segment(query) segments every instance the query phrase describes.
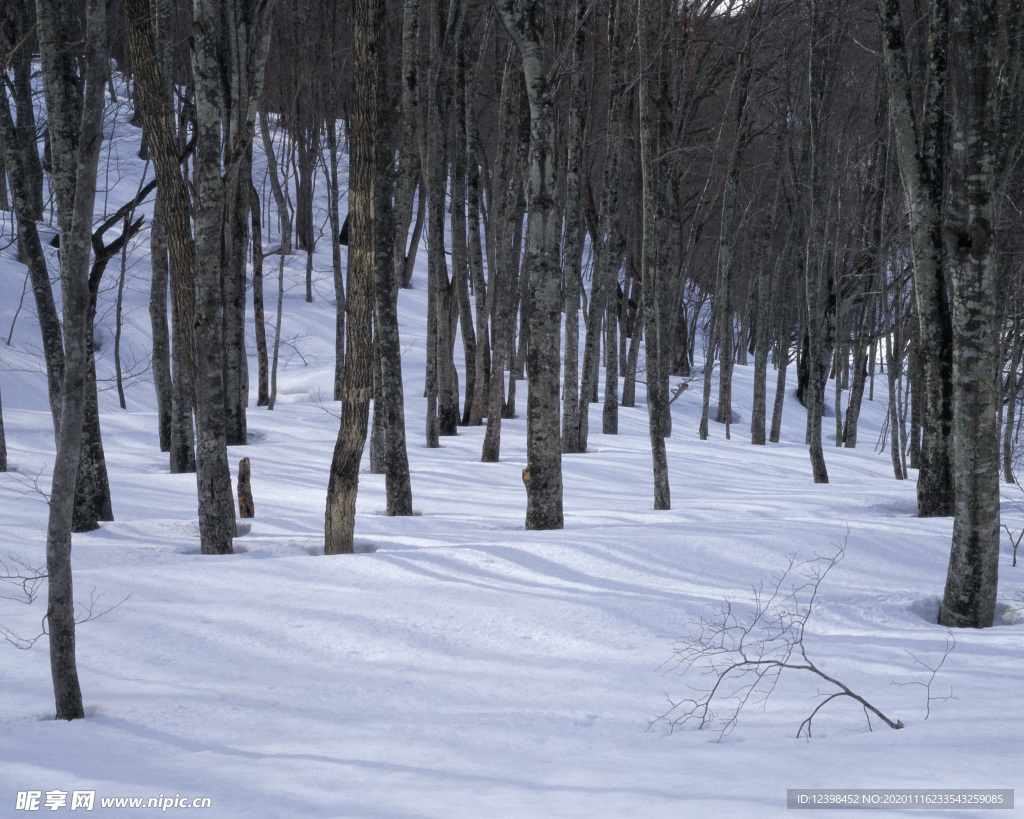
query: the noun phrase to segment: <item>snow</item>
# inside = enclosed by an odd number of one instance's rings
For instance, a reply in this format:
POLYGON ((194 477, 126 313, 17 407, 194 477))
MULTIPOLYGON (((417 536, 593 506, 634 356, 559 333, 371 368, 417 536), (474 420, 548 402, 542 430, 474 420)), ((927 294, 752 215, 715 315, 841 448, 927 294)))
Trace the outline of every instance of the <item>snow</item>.
MULTIPOLYGON (((948 632, 934 623, 945 578, 952 521, 917 519, 913 481, 894 481, 887 447, 875 451, 886 408, 884 377, 864 406, 857 450, 835 448, 831 422, 825 422, 829 485, 812 484, 801 406, 787 394, 781 443, 756 448, 748 440, 753 367, 736 367, 732 440, 713 422, 709 441, 698 440, 700 389, 687 390, 672 406, 674 433, 668 444, 673 510, 655 513, 643 384, 636 409, 620 409, 620 435, 600 435, 600 405, 592 405, 589 453, 564 457, 565 529, 547 532, 524 531, 525 385, 519 385, 519 418, 503 422, 501 463, 479 463, 484 428, 462 428, 437 450, 424 447, 425 253, 400 306, 414 518, 386 518, 383 476, 361 472, 355 556, 323 557, 323 520, 328 468, 338 425, 331 396, 334 313, 328 243, 316 254, 317 300, 303 302, 305 256, 288 258, 278 406, 270 413, 249 403, 250 444, 228 450, 234 475, 241 457, 251 458, 256 518, 240 523, 235 556, 200 555, 194 475, 170 475, 156 438, 155 398, 148 370, 148 234, 142 232, 129 252, 124 343, 135 363, 122 411, 107 379, 99 401, 116 521, 74 538, 73 562, 79 606, 102 594, 94 612, 121 605, 78 629, 78 661, 88 718, 70 723, 54 721, 45 637, 28 651, 0 644, 0 816, 14 816, 18 791, 89 790, 100 796, 209 797, 216 817, 521 817, 782 816, 788 788, 1014 788, 1020 781, 1024 711, 1022 624, 1024 568, 1010 568, 1011 545, 1003 551, 1000 625, 961 633, 929 691, 920 685, 944 654, 948 632), (787 671, 763 706, 747 708, 729 734, 655 720, 703 679, 672 672, 673 644, 729 600, 737 611, 750 611, 754 585, 770 586, 790 557, 830 556, 845 542, 845 556, 822 583, 804 642, 814 663, 907 727, 892 732, 847 699, 830 703, 815 717, 813 739, 796 738, 797 728, 831 687, 805 673, 787 671)), ((0 382, 11 472, 0 476, 1 558, 37 567, 44 563, 46 504, 53 450, 38 334, 29 293, 8 346, 0 345, 0 382)), ((138 132, 122 127, 113 148, 107 209, 134 195, 143 166, 130 152, 138 132)), ((0 256, 0 329, 10 329, 25 275, 10 246, 0 256)), ((0 624, 23 635, 37 634, 46 607, 44 593, 30 605, 0 598, 0 624)), ((101 297, 99 335, 111 340, 118 264, 110 264, 101 297)), ((1020 529, 1019 489, 1003 487, 1005 523, 1020 529)), ((267 259, 267 311, 276 304, 276 259, 267 259)), ((112 377, 112 344, 98 352, 101 380, 112 377)))

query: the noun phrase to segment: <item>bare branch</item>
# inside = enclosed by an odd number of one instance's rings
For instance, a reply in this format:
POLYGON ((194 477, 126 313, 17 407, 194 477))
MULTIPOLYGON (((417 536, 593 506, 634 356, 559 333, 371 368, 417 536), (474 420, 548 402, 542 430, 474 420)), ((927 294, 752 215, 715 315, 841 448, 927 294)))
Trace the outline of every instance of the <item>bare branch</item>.
POLYGON ((930 715, 930 709, 932 702, 944 702, 951 699, 959 699, 952 695, 952 687, 948 696, 938 697, 932 695, 931 687, 936 675, 956 646, 956 641, 952 629, 947 629, 946 644, 944 653, 938 663, 933 667, 928 665, 907 649, 906 653, 913 659, 915 665, 920 666, 931 673, 927 681, 913 681, 897 684, 901 686, 917 685, 926 688, 926 710, 925 721, 930 715))
POLYGON ((690 635, 676 644, 673 658, 665 664, 683 676, 691 672, 710 679, 710 684, 689 686, 696 695, 678 700, 668 697, 669 709, 650 723, 667 722, 671 730, 690 722, 697 722, 697 729, 714 728, 720 740, 733 730, 743 709, 749 705, 763 706, 774 690, 783 671, 808 671, 834 687, 800 724, 796 735, 810 738, 813 719, 826 704, 838 698, 851 698, 864 707, 870 729, 870 714, 874 714, 892 729, 903 728, 902 722, 892 720, 844 683, 821 670, 808 656, 805 641, 807 624, 817 605, 820 586, 828 574, 844 557, 845 541, 832 556, 816 556, 810 560, 798 562, 795 555, 788 558, 786 567, 767 588, 762 582, 752 588, 753 608, 749 613, 738 614, 729 600, 725 601, 718 615, 710 620, 701 618, 690 635))

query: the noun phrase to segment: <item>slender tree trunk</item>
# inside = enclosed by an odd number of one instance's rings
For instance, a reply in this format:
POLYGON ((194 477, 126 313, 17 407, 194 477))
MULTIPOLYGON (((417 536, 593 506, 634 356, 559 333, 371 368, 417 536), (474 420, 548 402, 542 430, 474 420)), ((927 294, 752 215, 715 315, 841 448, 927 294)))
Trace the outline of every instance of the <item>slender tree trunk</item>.
POLYGON ((808 215, 806 244, 805 281, 807 310, 808 370, 809 374, 805 405, 807 410, 809 454, 815 483, 829 483, 822 447, 822 416, 824 404, 824 390, 831 345, 827 341, 826 321, 828 276, 827 271, 827 255, 822 246, 822 237, 826 229, 823 211, 826 205, 824 119, 824 108, 827 95, 826 57, 824 45, 818 45, 818 38, 830 34, 821 32, 822 12, 818 9, 822 0, 811 0, 811 30, 808 63, 809 89, 808 141, 810 182, 807 209, 808 215))
POLYGON ((509 354, 511 327, 514 317, 512 304, 515 276, 511 267, 519 262, 514 259, 514 234, 521 231, 521 213, 517 206, 525 157, 521 133, 518 141, 516 125, 522 120, 520 108, 522 80, 514 65, 515 47, 510 44, 505 64, 499 106, 498 132, 500 136, 492 185, 491 234, 493 241, 488 241, 488 249, 492 256, 490 288, 492 325, 492 355, 488 398, 487 423, 481 455, 482 462, 498 462, 500 454, 500 437, 505 393, 504 372, 509 354))
MULTIPOLYGON (((760 266, 757 284, 757 307, 753 399, 751 415, 751 444, 764 446, 767 409, 767 399, 766 395, 768 354, 771 340, 769 324, 778 301, 776 294, 780 271, 780 263, 787 255, 795 220, 791 220, 784 246, 775 258, 774 275, 768 275, 768 261, 771 244, 774 238, 778 221, 779 207, 783 194, 783 159, 788 146, 790 107, 790 52, 788 46, 784 49, 780 95, 781 99, 775 146, 773 151, 771 177, 775 186, 772 200, 766 219, 760 257, 760 266)), ((777 370, 781 362, 775 360, 777 370)))
MULTIPOLYGON (((727 165, 722 200, 722 210, 719 243, 719 267, 715 301, 719 314, 719 353, 720 371, 718 404, 716 422, 726 424, 731 424, 732 371, 734 364, 734 308, 732 294, 732 264, 735 248, 740 164, 748 137, 745 132, 748 94, 752 73, 749 52, 756 19, 761 11, 759 2, 754 10, 744 47, 738 56, 730 102, 730 106, 734 119, 734 138, 727 165)), ((740 347, 744 347, 744 340, 741 332, 740 347)))
POLYGON ((945 266, 941 232, 944 169, 946 65, 949 27, 947 0, 934 0, 930 4, 927 65, 922 91, 922 114, 915 117, 899 0, 879 0, 883 50, 889 88, 889 108, 895 134, 894 143, 909 207, 914 271, 914 286, 925 392, 924 431, 917 488, 919 515, 923 517, 953 515, 954 494, 952 464, 952 321, 945 281, 945 266))
POLYGON ((72 533, 93 531, 99 527, 99 522, 113 520, 112 505, 100 427, 93 335, 100 275, 96 275, 95 268, 89 282, 89 301, 87 307, 86 353, 87 359, 85 397, 81 450, 75 489, 75 498, 72 526, 72 533))
POLYGON ((276 204, 281 225, 280 246, 280 252, 282 257, 292 254, 292 209, 281 183, 279 168, 269 127, 267 112, 264 108, 259 114, 259 126, 268 168, 268 175, 272 194, 276 204))
POLYGON ((249 208, 251 183, 251 151, 245 151, 235 173, 229 177, 225 190, 225 218, 222 249, 224 338, 225 435, 228 445, 245 445, 247 441, 247 410, 249 386, 248 359, 245 338, 246 266, 250 237, 249 231, 250 213, 249 208))
POLYGON ((461 423, 468 426, 475 392, 476 374, 475 364, 477 341, 473 318, 470 292, 469 247, 467 219, 467 164, 466 105, 465 94, 458 91, 467 87, 467 52, 469 45, 469 25, 464 21, 458 32, 455 53, 455 90, 452 95, 452 124, 450 129, 451 157, 451 207, 452 273, 466 366, 465 397, 461 423))
POLYGON ((878 300, 877 294, 880 290, 885 274, 884 266, 887 262, 886 248, 888 240, 887 227, 888 214, 889 166, 888 151, 883 148, 881 162, 882 169, 878 183, 876 224, 874 230, 874 246, 876 257, 870 273, 864 271, 861 275, 866 275, 868 280, 861 294, 862 301, 858 335, 855 340, 854 371, 848 409, 843 432, 843 445, 848 448, 856 448, 859 418, 867 379, 868 361, 872 347, 872 326, 878 300))
MULTIPOLYGON (((20 256, 28 268, 40 328, 47 377, 48 395, 55 435, 60 431, 61 395, 64 376, 64 357, 63 334, 51 287, 46 257, 39 237, 36 220, 42 216, 35 214, 32 175, 28 169, 31 163, 19 147, 19 130, 10 114, 10 107, 5 84, 0 84, 0 145, 2 145, 7 173, 10 180, 14 209, 16 215, 20 256)), ((14 88, 17 93, 21 85, 15 83, 14 88)), ((35 138, 33 130, 33 151, 35 151, 35 138)), ((22 107, 16 97, 16 107, 22 107)))
POLYGON ((136 83, 136 95, 145 127, 158 184, 157 192, 167 243, 172 299, 172 385, 170 468, 171 473, 192 472, 195 468, 194 440, 192 429, 192 414, 197 376, 195 338, 190 328, 196 314, 194 250, 189 199, 175 137, 176 128, 167 56, 170 40, 169 6, 165 0, 125 0, 125 20, 136 83))
MULTIPOLYGON (((345 357, 344 349, 346 301, 345 297, 344 272, 341 256, 341 237, 342 225, 339 209, 340 192, 337 123, 336 83, 331 82, 328 91, 328 118, 326 129, 329 153, 328 192, 328 208, 331 231, 332 266, 335 294, 335 373, 334 382, 337 392, 343 380, 345 357)), ((336 42, 332 39, 330 47, 330 60, 332 76, 337 74, 336 42)), ((337 4, 331 4, 332 31, 338 29, 335 20, 338 10, 337 4)), ((335 394, 335 400, 340 400, 340 395, 335 394)))
POLYGON ((151 228, 151 264, 152 274, 149 310, 152 335, 152 368, 158 408, 158 432, 161 452, 171 452, 172 395, 171 356, 167 306, 168 302, 169 266, 162 209, 158 198, 154 206, 151 228))
POLYGON ((378 247, 392 236, 378 237, 376 231, 382 202, 377 201, 381 186, 377 179, 381 152, 378 148, 380 110, 381 56, 384 46, 384 25, 385 5, 383 0, 355 0, 355 25, 354 102, 352 120, 349 200, 351 225, 349 252, 347 346, 348 354, 342 388, 342 419, 332 461, 328 485, 325 521, 325 554, 345 554, 354 552, 355 511, 361 458, 366 441, 372 385, 372 322, 374 277, 378 268, 378 247))
MULTIPOLYGON (((193 425, 193 395, 187 367, 185 345, 182 341, 183 337, 192 335, 187 331, 187 325, 181 318, 176 300, 172 299, 171 310, 172 365, 171 444, 169 455, 169 470, 171 474, 195 473, 196 469, 195 450, 195 437, 193 425)), ((175 285, 172 278, 172 290, 175 285)))
POLYGON ((2 405, 2 401, 0 401, 0 472, 6 472, 8 469, 8 459, 5 434, 3 420, 2 405))
MULTIPOLYGON (((587 316, 578 420, 577 440, 573 451, 586 452, 589 433, 589 404, 596 400, 599 371, 600 344, 602 322, 609 322, 609 304, 614 304, 614 271, 610 269, 612 248, 611 220, 618 196, 619 178, 619 145, 622 133, 622 110, 624 103, 624 85, 622 70, 623 29, 626 25, 620 0, 609 4, 608 40, 610 81, 611 93, 609 99, 605 131, 606 135, 605 157, 602 178, 599 233, 601 240, 595 251, 597 255, 587 316)), ((614 338, 614 328, 606 333, 606 338, 614 338)))
POLYGON ((228 440, 244 440, 244 403, 241 390, 244 346, 232 343, 229 379, 225 383, 225 309, 231 313, 231 327, 237 326, 238 299, 235 287, 224 292, 224 274, 236 285, 244 262, 248 215, 248 158, 270 37, 270 21, 275 0, 255 0, 243 9, 233 0, 222 8, 217 0, 194 0, 192 68, 196 79, 195 230, 196 315, 194 326, 199 377, 196 381, 197 469, 201 547, 204 554, 231 554, 235 528, 234 509, 226 448, 228 440), (220 82, 225 75, 233 78, 227 90, 220 82), (227 408, 229 399, 233 408, 229 429, 227 408))
MULTIPOLYGON (((384 434, 384 467, 386 491, 386 508, 388 516, 408 516, 413 514, 412 490, 407 449, 401 355, 402 351, 397 306, 399 287, 398 269, 395 263, 394 220, 392 197, 394 178, 394 150, 391 141, 391 106, 386 82, 380 81, 377 86, 376 166, 374 198, 375 216, 373 224, 376 259, 374 270, 374 315, 375 339, 380 361, 380 412, 384 434)), ((378 52, 380 78, 386 77, 386 58, 383 47, 378 52)), ((384 1, 379 0, 378 25, 383 29, 384 1)))
POLYGON ((250 179, 250 187, 249 191, 252 238, 252 292, 255 338, 258 368, 258 387, 257 406, 267 406, 269 402, 269 366, 266 333, 264 293, 264 259, 259 194, 250 179))
POLYGON ((427 128, 423 162, 428 200, 428 260, 430 283, 428 302, 428 389, 427 446, 439 446, 439 436, 456 436, 459 419, 459 403, 453 355, 453 338, 451 332, 451 313, 454 303, 453 283, 449 279, 448 268, 445 258, 446 162, 445 124, 448 114, 448 69, 453 61, 456 37, 453 22, 463 6, 464 0, 433 0, 430 15, 430 66, 428 88, 427 128))
POLYGON ((37 33, 39 38, 53 160, 53 183, 62 238, 60 251, 65 357, 61 417, 50 498, 47 537, 48 604, 47 626, 57 719, 83 718, 84 711, 75 658, 75 624, 70 554, 72 522, 86 408, 89 364, 89 265, 98 158, 102 137, 104 86, 107 77, 106 42, 106 4, 101 0, 90 0, 86 7, 84 57, 81 76, 74 55, 82 48, 69 2, 38 0, 37 5, 37 33))
MULTIPOLYGON (((493 280, 489 283, 485 281, 483 251, 481 232, 482 201, 482 176, 479 158, 482 150, 480 144, 476 121, 475 104, 479 91, 480 77, 483 68, 478 64, 471 74, 466 84, 465 99, 465 118, 467 166, 468 170, 467 189, 468 233, 470 274, 473 285, 476 310, 476 342, 474 362, 466 362, 475 369, 474 390, 468 422, 469 426, 478 426, 487 411, 491 365, 488 304, 493 298, 493 280)), ((481 46, 481 60, 485 49, 481 46)))
MULTIPOLYGON (((412 212, 421 163, 418 150, 420 114, 419 109, 419 62, 417 48, 419 32, 420 0, 404 0, 402 36, 402 94, 401 98, 402 136, 398 157, 398 175, 395 197, 395 231, 393 256, 396 267, 396 279, 403 287, 407 287, 412 276, 411 266, 407 265, 408 228, 412 219, 412 212), (407 269, 409 273, 409 280, 405 280, 407 269)), ((419 200, 417 228, 408 256, 414 261, 422 227, 422 217, 425 211, 425 198, 421 189, 419 200)))
MULTIPOLYGON (((643 196, 641 258, 645 323, 647 328, 646 345, 648 368, 647 390, 649 429, 652 452, 655 510, 669 510, 671 506, 664 424, 668 398, 663 389, 659 360, 669 351, 660 349, 662 334, 658 331, 661 318, 660 302, 663 291, 661 261, 657 246, 664 217, 657 177, 660 149, 656 116, 651 103, 651 86, 656 84, 664 56, 660 47, 654 58, 655 67, 648 70, 645 44, 648 35, 644 0, 637 0, 636 18, 641 67, 639 80, 640 146, 643 196), (655 75, 653 84, 651 74, 655 75)), ((656 25, 658 32, 664 31, 667 22, 664 3, 659 1, 656 25)), ((628 312, 628 296, 624 307, 628 312)))
POLYGON ((898 389, 897 372, 900 365, 893 349, 895 342, 891 335, 886 335, 886 357, 889 392, 888 418, 890 429, 890 456, 896 480, 903 480, 907 478, 906 472, 903 466, 901 452, 900 419, 898 405, 898 389))
POLYGON ((789 361, 789 333, 791 328, 780 322, 776 350, 776 384, 769 438, 770 443, 779 443, 781 435, 781 422, 785 399, 786 380, 789 361))
POLYGON ((1012 351, 1010 355, 1007 375, 1005 421, 1003 436, 1003 476, 1006 483, 1017 483, 1014 474, 1013 443, 1016 436, 1017 425, 1016 420, 1019 380, 1019 372, 1024 351, 1024 336, 1021 332, 1019 312, 1015 317, 1014 324, 1014 342, 1012 351))
POLYGON ((591 9, 583 0, 575 0, 574 15, 574 30, 571 73, 566 168, 565 241, 563 264, 563 279, 565 322, 565 348, 562 419, 562 452, 575 453, 580 451, 580 413, 587 408, 584 402, 581 407, 579 383, 579 326, 580 276, 584 246, 583 191, 586 145, 584 62, 587 40, 589 36, 591 9))
POLYGON ((527 468, 524 474, 527 496, 526 529, 561 529, 563 525, 562 480, 559 417, 559 346, 561 311, 559 260, 561 220, 555 206, 554 90, 550 83, 535 22, 540 19, 542 8, 538 0, 500 0, 498 11, 522 58, 531 118, 530 165, 527 189, 529 206, 526 268, 530 279, 530 334, 527 368, 529 387, 527 414, 527 468))

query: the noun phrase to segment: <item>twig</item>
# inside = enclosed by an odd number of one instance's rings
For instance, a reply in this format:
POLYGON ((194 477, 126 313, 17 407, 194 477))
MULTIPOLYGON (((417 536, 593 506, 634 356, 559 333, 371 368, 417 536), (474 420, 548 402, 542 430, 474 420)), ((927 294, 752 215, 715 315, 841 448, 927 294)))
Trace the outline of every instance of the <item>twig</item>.
POLYGON ((948 696, 940 697, 932 697, 931 687, 936 675, 956 646, 956 641, 952 630, 948 628, 947 633, 945 650, 939 662, 933 668, 922 661, 914 654, 906 649, 906 653, 914 660, 914 665, 918 665, 931 673, 927 681, 913 681, 897 684, 900 686, 917 685, 926 688, 926 712, 925 721, 930 717, 930 707, 932 702, 943 702, 953 699, 959 699, 952 695, 952 687, 948 696))
POLYGON ((700 619, 695 631, 675 646, 671 669, 680 669, 682 676, 692 671, 712 679, 709 686, 701 688, 690 687, 699 695, 678 700, 668 697, 669 709, 650 723, 667 722, 670 730, 689 722, 696 722, 699 729, 715 726, 720 740, 733 730, 743 709, 750 704, 763 705, 771 695, 783 671, 803 671, 811 673, 838 689, 828 694, 799 725, 797 735, 810 737, 813 720, 825 705, 838 698, 851 698, 864 708, 869 727, 872 713, 892 729, 904 728, 902 721, 892 720, 871 703, 844 683, 822 670, 808 656, 805 640, 807 624, 816 606, 821 583, 845 555, 845 541, 831 557, 818 556, 802 563, 790 555, 786 568, 768 588, 763 583, 753 587, 753 611, 745 616, 737 615, 730 601, 725 601, 718 616, 710 620, 700 619))

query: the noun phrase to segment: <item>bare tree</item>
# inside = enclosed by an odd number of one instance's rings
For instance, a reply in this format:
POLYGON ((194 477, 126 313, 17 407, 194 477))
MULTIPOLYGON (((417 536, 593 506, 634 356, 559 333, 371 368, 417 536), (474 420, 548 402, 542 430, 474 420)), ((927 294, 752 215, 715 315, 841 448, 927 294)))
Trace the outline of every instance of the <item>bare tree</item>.
POLYGON ((328 481, 325 521, 325 554, 348 554, 354 551, 355 510, 359 479, 359 469, 366 440, 372 387, 372 314, 374 303, 374 281, 378 268, 377 251, 392 235, 380 236, 378 219, 384 203, 380 201, 380 161, 385 152, 379 149, 383 71, 385 0, 355 0, 354 103, 350 139, 351 149, 349 198, 351 227, 349 247, 347 348, 347 357, 342 386, 342 417, 328 481))
POLYGON ((561 450, 559 420, 559 344, 561 312, 559 249, 562 224, 555 202, 554 91, 550 60, 546 60, 535 22, 541 18, 544 6, 537 0, 495 0, 501 19, 520 53, 530 107, 530 167, 527 185, 529 206, 526 268, 530 279, 530 335, 527 370, 529 389, 527 416, 527 470, 524 476, 527 493, 526 529, 560 529, 563 525, 561 450))
POLYGON ((83 718, 84 712, 75 656, 75 628, 70 551, 76 480, 81 455, 89 361, 88 351, 89 267, 98 157, 103 134, 104 90, 108 70, 106 46, 106 0, 89 0, 86 7, 84 42, 69 0, 37 0, 37 29, 40 42, 53 165, 53 181, 62 240, 60 251, 65 357, 60 426, 57 441, 47 527, 48 622, 51 668, 58 719, 83 718), (75 54, 84 55, 80 64, 75 54))
POLYGON ((914 286, 924 382, 924 431, 917 488, 919 516, 944 516, 953 513, 952 432, 952 316, 945 281, 945 266, 941 227, 945 166, 946 73, 949 26, 947 0, 935 0, 928 5, 928 57, 918 95, 921 103, 915 108, 900 0, 879 0, 884 60, 887 74, 889 108, 895 134, 894 143, 909 207, 914 269, 914 286))
MULTIPOLYGON (((201 545, 204 554, 231 553, 234 530, 234 508, 226 449, 229 431, 234 442, 244 442, 244 421, 235 414, 232 429, 228 430, 228 403, 236 404, 227 390, 234 382, 233 397, 240 400, 239 374, 226 367, 225 349, 238 347, 235 336, 225 339, 224 316, 239 309, 238 275, 243 275, 248 211, 248 156, 255 125, 256 103, 261 93, 275 0, 197 0, 194 4, 192 65, 196 80, 195 233, 196 312, 195 317, 196 369, 197 467, 201 545), (225 75, 233 79, 227 96, 220 79, 225 75), (230 35, 230 48, 222 49, 222 41, 230 35)), ((244 347, 242 357, 234 363, 237 368, 245 368, 244 347)))
POLYGON ((999 0, 952 1, 950 27, 958 33, 952 48, 955 59, 952 116, 953 129, 949 205, 942 231, 953 290, 954 340, 953 392, 955 509, 951 554, 939 623, 955 627, 987 627, 993 624, 997 594, 1000 529, 999 471, 1000 453, 996 406, 1000 399, 996 376, 1000 362, 998 339, 997 237, 995 228, 1001 196, 1021 142, 1020 126, 1021 96, 1024 92, 1024 7, 1014 7, 1005 23, 999 0))

